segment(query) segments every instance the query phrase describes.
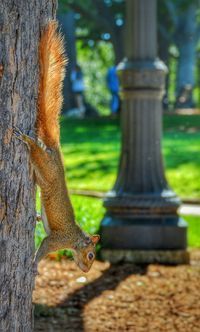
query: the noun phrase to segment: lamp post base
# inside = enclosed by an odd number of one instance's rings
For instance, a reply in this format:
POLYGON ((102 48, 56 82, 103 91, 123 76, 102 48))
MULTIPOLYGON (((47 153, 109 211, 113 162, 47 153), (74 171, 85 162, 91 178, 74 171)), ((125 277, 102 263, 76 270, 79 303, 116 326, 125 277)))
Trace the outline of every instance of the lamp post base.
POLYGON ((187 223, 178 216, 135 216, 131 218, 126 218, 106 215, 104 218, 101 225, 101 236, 103 249, 117 250, 121 249, 138 250, 185 250, 187 243, 187 223))
POLYGON ((112 250, 108 249, 101 249, 101 258, 110 262, 111 263, 116 264, 122 262, 132 263, 137 264, 150 264, 154 263, 165 264, 175 265, 182 264, 188 264, 190 259, 189 252, 186 250, 137 250, 123 249, 125 250, 117 249, 112 250))

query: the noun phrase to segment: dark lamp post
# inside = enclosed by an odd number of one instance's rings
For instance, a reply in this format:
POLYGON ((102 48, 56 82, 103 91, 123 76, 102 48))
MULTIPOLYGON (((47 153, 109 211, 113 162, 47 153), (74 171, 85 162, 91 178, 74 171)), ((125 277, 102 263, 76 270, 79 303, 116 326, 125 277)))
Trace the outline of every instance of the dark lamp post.
POLYGON ((182 263, 188 261, 188 255, 186 251, 186 238, 187 224, 177 215, 177 210, 180 204, 180 200, 168 185, 165 177, 161 149, 162 125, 162 99, 165 87, 165 77, 167 69, 163 62, 157 59, 156 0, 127 0, 127 25, 125 39, 127 57, 118 67, 121 84, 122 112, 121 118, 122 132, 122 147, 117 179, 113 189, 108 193, 104 202, 107 212, 101 226, 102 248, 102 257, 114 262, 122 259, 135 262, 151 262, 155 261, 171 263, 182 263))

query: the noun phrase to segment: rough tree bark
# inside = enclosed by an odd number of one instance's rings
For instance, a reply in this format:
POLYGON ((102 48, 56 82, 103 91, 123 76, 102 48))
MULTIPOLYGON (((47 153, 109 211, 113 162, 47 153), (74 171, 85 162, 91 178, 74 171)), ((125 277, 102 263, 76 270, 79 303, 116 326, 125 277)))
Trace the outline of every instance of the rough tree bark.
POLYGON ((192 93, 194 87, 195 81, 194 71, 195 63, 195 49, 197 40, 196 36, 197 32, 196 12, 197 8, 194 4, 191 4, 186 11, 182 13, 179 17, 176 35, 176 43, 179 50, 179 58, 177 72, 177 77, 176 94, 177 96, 176 107, 183 107, 187 108, 194 107, 194 103, 192 93))
POLYGON ((32 310, 32 292, 34 284, 34 279, 32 269, 32 260, 34 252, 35 201, 34 194, 34 184, 29 168, 28 153, 26 147, 12 136, 10 129, 15 125, 26 133, 34 129, 37 105, 38 85, 38 44, 41 31, 48 20, 55 16, 56 0, 25 1, 21 0, 2 0, 0 4, 0 31, 1 35, 0 44, 0 167, 0 283, 0 331, 9 332, 29 332, 33 331, 32 310))

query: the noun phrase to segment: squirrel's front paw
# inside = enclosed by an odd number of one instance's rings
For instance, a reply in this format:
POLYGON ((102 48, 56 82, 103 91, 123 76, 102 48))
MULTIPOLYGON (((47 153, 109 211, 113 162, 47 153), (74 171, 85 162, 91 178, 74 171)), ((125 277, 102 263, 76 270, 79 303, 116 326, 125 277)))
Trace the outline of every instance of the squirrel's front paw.
POLYGON ((18 138, 22 138, 20 137, 24 135, 23 134, 22 131, 18 128, 14 126, 13 127, 13 134, 18 138))

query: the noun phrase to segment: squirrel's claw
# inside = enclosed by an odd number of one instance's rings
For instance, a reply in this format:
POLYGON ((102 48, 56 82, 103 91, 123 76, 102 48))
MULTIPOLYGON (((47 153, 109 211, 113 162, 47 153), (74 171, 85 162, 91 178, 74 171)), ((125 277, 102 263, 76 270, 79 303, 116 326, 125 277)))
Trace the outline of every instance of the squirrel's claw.
POLYGON ((30 144, 34 142, 35 144, 35 142, 34 138, 33 138, 28 135, 24 134, 20 129, 14 126, 13 127, 13 133, 17 139, 21 140, 23 142, 29 146, 30 144))
POLYGON ((20 129, 14 126, 13 127, 13 133, 17 138, 22 140, 22 138, 20 138, 24 135, 23 134, 20 129))

